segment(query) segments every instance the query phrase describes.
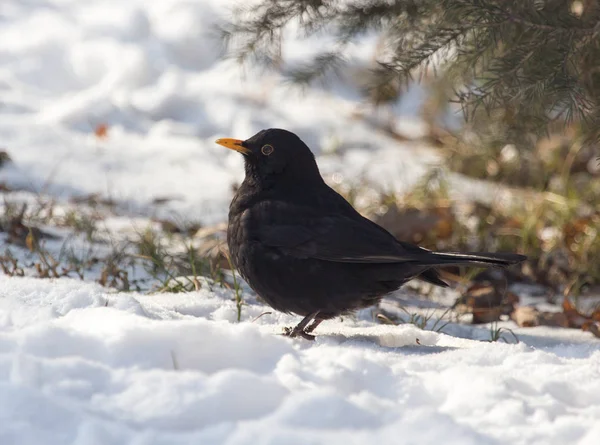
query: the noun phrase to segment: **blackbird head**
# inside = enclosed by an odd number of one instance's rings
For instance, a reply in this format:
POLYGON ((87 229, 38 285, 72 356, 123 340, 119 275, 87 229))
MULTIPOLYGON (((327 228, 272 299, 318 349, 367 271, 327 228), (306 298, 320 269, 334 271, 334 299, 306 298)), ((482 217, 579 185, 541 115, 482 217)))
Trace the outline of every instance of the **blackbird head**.
POLYGON ((264 185, 276 183, 287 183, 292 181, 297 185, 305 185, 311 182, 322 181, 314 156, 308 146, 294 133, 281 129, 267 129, 259 132, 247 140, 242 140, 226 138, 218 139, 216 143, 225 147, 239 152, 244 155, 246 178, 264 185))

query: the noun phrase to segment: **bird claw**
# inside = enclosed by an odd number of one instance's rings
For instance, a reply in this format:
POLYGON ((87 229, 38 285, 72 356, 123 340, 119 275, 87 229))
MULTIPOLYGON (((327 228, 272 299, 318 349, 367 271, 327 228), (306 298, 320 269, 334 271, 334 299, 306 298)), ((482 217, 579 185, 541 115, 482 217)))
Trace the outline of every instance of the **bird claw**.
POLYGON ((292 327, 286 327, 285 326, 283 335, 291 338, 300 337, 310 341, 314 341, 316 337, 313 335, 309 334, 302 329, 298 329, 298 327, 290 328, 292 327))

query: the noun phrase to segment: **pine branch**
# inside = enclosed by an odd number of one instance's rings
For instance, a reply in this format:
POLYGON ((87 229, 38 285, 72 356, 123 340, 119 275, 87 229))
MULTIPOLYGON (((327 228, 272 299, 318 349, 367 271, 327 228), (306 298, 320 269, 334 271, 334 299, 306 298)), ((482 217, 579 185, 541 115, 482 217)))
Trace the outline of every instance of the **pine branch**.
POLYGON ((344 60, 341 54, 341 50, 329 51, 320 53, 310 62, 300 66, 290 69, 286 72, 286 76, 293 82, 302 86, 306 86, 315 81, 322 80, 330 73, 337 75, 345 61, 344 60))
MULTIPOLYGON (((369 84, 360 86, 374 103, 381 103, 395 100, 401 92, 402 85, 416 74, 420 76, 430 68, 441 68, 455 94, 454 101, 460 103, 467 118, 474 119, 483 110, 488 114, 505 116, 506 124, 517 131, 538 131, 552 122, 563 121, 599 122, 600 111, 600 6, 597 1, 587 1, 579 12, 572 12, 573 2, 568 0, 264 0, 251 10, 239 8, 233 22, 224 28, 223 34, 229 41, 230 53, 241 61, 251 60, 280 69, 292 80, 303 85, 326 78, 329 74, 339 71, 345 62, 344 49, 347 44, 367 32, 378 32, 382 45, 369 78, 369 84), (313 59, 298 67, 285 67, 281 60, 280 42, 284 31, 292 22, 297 23, 303 37, 325 32, 336 37, 337 45, 319 52, 313 59)), ((586 125, 587 131, 596 134, 600 132, 586 125)))

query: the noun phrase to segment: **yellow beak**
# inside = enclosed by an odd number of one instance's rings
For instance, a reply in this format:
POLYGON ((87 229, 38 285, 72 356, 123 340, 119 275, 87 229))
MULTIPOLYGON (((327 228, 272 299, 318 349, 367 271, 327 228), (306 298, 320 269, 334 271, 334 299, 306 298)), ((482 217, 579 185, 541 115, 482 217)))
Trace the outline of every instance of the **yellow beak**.
POLYGON ((215 141, 216 143, 225 147, 229 149, 234 150, 243 154, 249 154, 250 150, 242 146, 243 141, 241 140, 229 138, 222 138, 215 141))

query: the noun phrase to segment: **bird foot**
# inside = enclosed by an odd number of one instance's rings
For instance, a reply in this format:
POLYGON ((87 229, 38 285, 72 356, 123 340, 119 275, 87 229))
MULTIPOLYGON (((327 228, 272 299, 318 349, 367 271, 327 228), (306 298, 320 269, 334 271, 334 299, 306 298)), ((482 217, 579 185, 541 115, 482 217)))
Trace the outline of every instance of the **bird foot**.
POLYGON ((284 328, 284 335, 289 337, 294 338, 299 336, 307 340, 311 341, 315 341, 315 336, 310 334, 322 321, 322 319, 315 319, 320 312, 316 312, 306 315, 299 324, 292 328, 288 327, 284 328), (309 325, 309 324, 312 319, 312 323, 309 325))
POLYGON ((291 338, 300 337, 310 341, 314 341, 316 337, 306 332, 302 329, 297 326, 293 328, 289 327, 285 327, 283 335, 291 338))

